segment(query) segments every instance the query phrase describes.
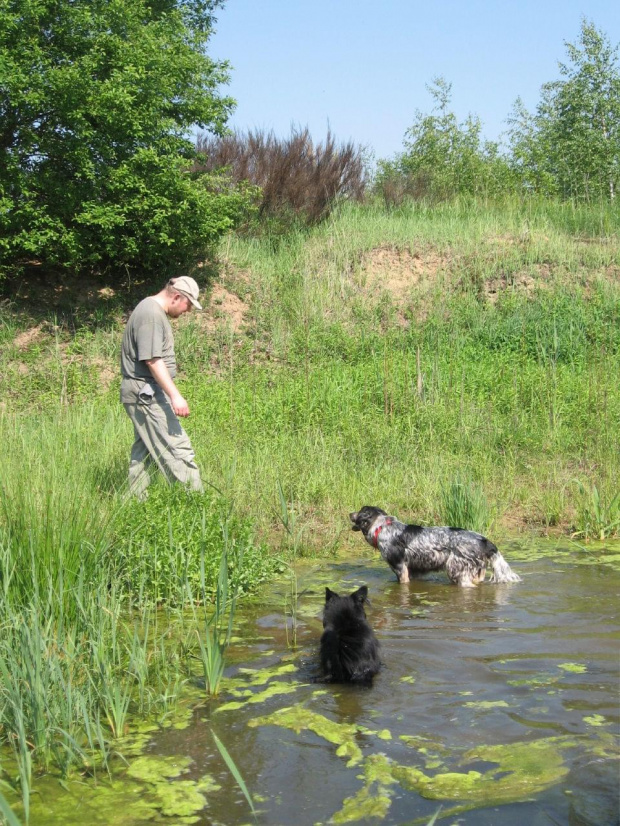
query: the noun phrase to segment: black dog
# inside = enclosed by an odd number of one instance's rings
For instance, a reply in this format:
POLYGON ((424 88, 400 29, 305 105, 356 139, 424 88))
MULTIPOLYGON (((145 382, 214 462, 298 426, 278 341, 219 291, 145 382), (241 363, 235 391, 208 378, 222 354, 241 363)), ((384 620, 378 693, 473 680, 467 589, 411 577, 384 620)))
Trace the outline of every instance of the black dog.
POLYGON ((380 668, 379 644, 366 617, 363 604, 367 601, 368 590, 367 586, 362 586, 352 594, 342 597, 328 588, 326 590, 323 624, 324 629, 320 643, 321 666, 325 677, 328 681, 340 683, 345 682, 369 685, 380 668))
POLYGON ((494 544, 485 537, 475 532, 453 527, 424 527, 404 524, 377 507, 365 506, 358 512, 351 513, 352 530, 362 532, 367 542, 379 550, 382 557, 392 569, 401 583, 408 582, 410 576, 430 571, 445 570, 451 582, 466 587, 472 587, 485 579, 487 565, 491 566, 493 574, 490 582, 505 583, 521 581, 520 577, 514 573, 494 544))

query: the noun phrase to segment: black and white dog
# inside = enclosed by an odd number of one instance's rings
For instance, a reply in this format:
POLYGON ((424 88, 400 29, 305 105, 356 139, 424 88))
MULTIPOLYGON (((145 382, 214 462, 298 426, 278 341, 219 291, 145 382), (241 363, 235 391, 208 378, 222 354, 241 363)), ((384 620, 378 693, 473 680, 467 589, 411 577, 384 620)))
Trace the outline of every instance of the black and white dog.
POLYGON ((320 642, 320 655, 322 671, 326 680, 339 683, 346 682, 369 685, 380 668, 379 644, 366 617, 364 605, 368 598, 368 586, 363 586, 350 595, 340 596, 326 587, 326 592, 323 619, 324 630, 320 642))
POLYGON ((450 527, 424 527, 404 524, 378 507, 365 506, 358 512, 351 513, 352 530, 362 532, 366 541, 380 552, 401 583, 407 583, 411 576, 431 571, 445 570, 451 582, 466 587, 472 587, 485 580, 487 564, 491 566, 493 573, 490 581, 497 583, 520 582, 521 578, 513 572, 495 545, 485 537, 477 533, 463 529, 450 527))

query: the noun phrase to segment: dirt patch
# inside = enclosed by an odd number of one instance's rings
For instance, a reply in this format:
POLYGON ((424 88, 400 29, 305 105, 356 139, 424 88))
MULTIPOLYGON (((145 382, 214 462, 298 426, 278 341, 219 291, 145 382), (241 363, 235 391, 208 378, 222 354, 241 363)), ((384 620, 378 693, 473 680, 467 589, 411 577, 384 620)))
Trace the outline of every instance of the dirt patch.
POLYGON ((239 296, 219 283, 213 286, 209 302, 203 302, 204 310, 196 315, 202 328, 210 332, 222 327, 231 328, 235 334, 241 331, 249 312, 248 306, 239 296))
POLYGON ((215 285, 212 292, 210 306, 211 312, 215 318, 225 317, 232 326, 235 331, 239 330, 243 324, 248 309, 246 304, 234 293, 231 292, 221 285, 215 285))
POLYGON ((359 271, 362 276, 360 290, 368 297, 375 296, 379 301, 387 294, 396 313, 396 319, 400 326, 407 327, 410 322, 409 313, 415 296, 416 316, 419 321, 425 317, 425 297, 439 280, 443 279, 449 268, 450 256, 431 250, 413 252, 407 247, 400 248, 390 245, 385 245, 366 252, 362 255, 359 264, 359 271))
POLYGON ((503 273, 485 280, 483 290, 485 298, 492 304, 496 303, 501 293, 509 290, 532 296, 536 291, 549 289, 551 280, 555 277, 551 265, 544 263, 529 268, 525 271, 509 273, 503 273))
POLYGON ((366 278, 367 285, 389 292, 393 297, 397 305, 405 303, 412 290, 423 282, 434 282, 439 274, 445 272, 448 259, 436 252, 413 253, 407 248, 398 248, 391 246, 382 246, 369 251, 362 256, 360 267, 366 278))
POLYGON ((108 362, 102 358, 98 357, 91 360, 90 364, 96 369, 100 384, 103 390, 108 390, 119 377, 118 371, 108 362))
POLYGON ((20 350, 26 350, 33 344, 41 341, 44 336, 43 328, 43 324, 39 324, 20 333, 12 340, 15 347, 20 350))

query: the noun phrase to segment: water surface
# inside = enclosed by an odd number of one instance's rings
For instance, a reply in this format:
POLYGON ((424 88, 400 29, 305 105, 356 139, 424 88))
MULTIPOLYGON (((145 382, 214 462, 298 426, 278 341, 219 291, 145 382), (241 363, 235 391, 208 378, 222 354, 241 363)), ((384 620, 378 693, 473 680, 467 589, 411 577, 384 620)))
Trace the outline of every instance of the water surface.
POLYGON ((191 728, 154 737, 150 752, 191 756, 195 776, 214 772, 222 789, 208 796, 209 803, 196 823, 242 824, 251 821, 248 806, 214 748, 211 730, 223 740, 257 801, 258 823, 309 825, 334 822, 426 823, 441 805, 445 823, 510 826, 556 824, 611 826, 619 823, 618 694, 620 670, 618 648, 620 575, 611 553, 588 553, 570 545, 547 557, 516 542, 505 546, 505 555, 523 578, 523 583, 459 589, 438 577, 399 585, 386 565, 373 558, 326 564, 299 573, 298 650, 293 654, 287 646, 284 611, 286 583, 267 591, 246 612, 235 657, 243 660, 229 669, 232 693, 196 709, 191 728), (343 594, 367 583, 372 604, 367 613, 381 643, 384 666, 370 690, 317 683, 316 657, 325 584, 343 594))

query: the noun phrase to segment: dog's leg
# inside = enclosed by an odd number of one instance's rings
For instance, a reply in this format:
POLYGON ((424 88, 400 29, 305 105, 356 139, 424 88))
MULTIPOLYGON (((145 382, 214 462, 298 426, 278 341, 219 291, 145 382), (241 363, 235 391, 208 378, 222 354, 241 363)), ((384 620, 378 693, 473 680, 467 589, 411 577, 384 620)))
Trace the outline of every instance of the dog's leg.
POLYGON ((396 572, 398 579, 401 584, 405 584, 410 581, 408 568, 407 565, 403 564, 399 571, 396 572))

